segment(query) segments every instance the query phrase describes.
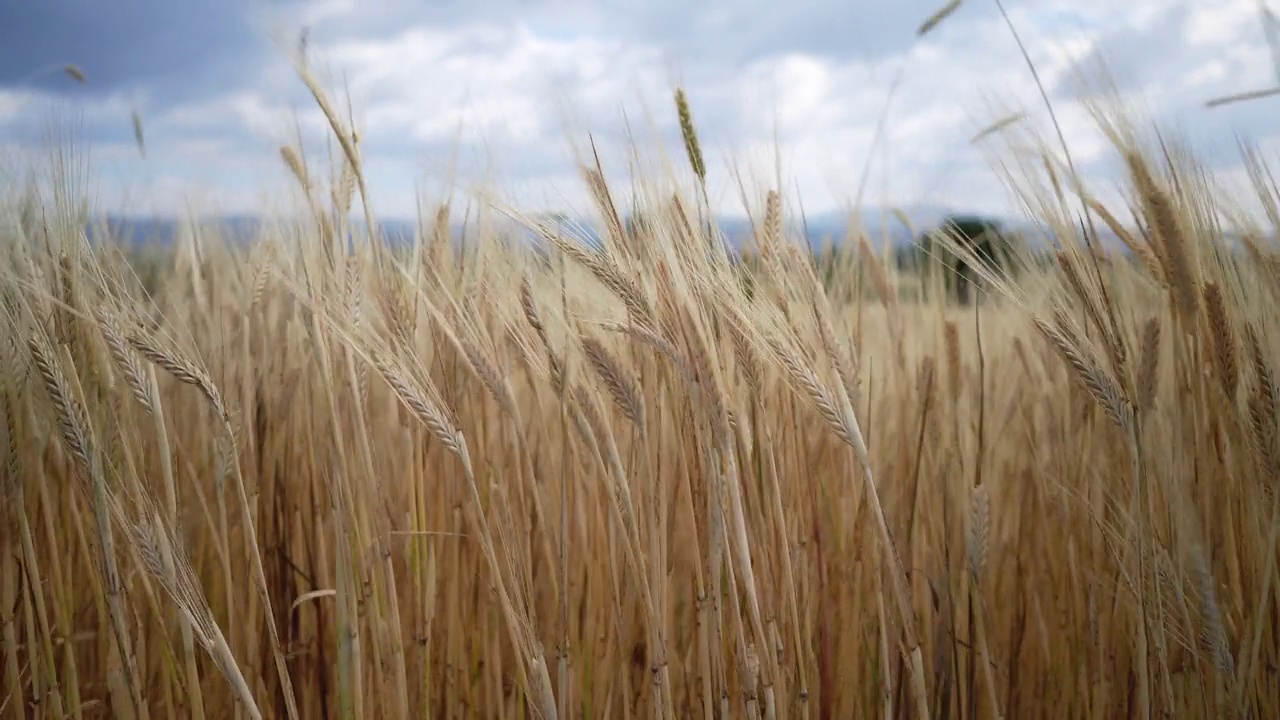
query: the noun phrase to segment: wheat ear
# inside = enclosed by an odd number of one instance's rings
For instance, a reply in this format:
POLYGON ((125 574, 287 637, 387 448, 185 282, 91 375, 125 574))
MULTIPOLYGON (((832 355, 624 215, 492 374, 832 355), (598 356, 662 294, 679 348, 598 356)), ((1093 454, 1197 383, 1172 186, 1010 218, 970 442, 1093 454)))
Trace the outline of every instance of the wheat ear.
POLYGON ((143 356, 181 381, 194 386, 202 393, 218 416, 225 434, 225 447, 222 451, 232 469, 246 530, 250 558, 253 565, 255 585, 268 621, 266 625, 288 715, 291 720, 298 720, 298 712, 291 679, 280 641, 279 632, 274 621, 275 615, 269 593, 257 531, 241 468, 236 439, 229 413, 216 387, 203 369, 177 351, 162 344, 150 334, 138 329, 129 334, 128 340, 143 356))

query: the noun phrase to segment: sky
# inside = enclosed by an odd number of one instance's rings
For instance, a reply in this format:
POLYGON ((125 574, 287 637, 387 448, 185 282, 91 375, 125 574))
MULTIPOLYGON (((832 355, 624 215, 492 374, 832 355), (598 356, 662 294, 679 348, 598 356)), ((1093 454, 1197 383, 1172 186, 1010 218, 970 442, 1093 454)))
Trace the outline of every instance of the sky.
MULTIPOLYGON (((345 115, 349 103, 359 133, 374 213, 383 218, 411 217, 420 202, 487 187, 530 211, 585 211, 589 205, 574 159, 591 137, 608 175, 623 187, 629 182, 631 147, 687 176, 671 92, 677 84, 685 88, 704 148, 712 203, 724 214, 743 214, 739 176, 752 194, 773 183, 779 159, 788 197, 813 214, 847 209, 866 174, 864 205, 933 206, 1005 215, 1016 211, 993 163, 993 141, 972 142, 973 135, 1008 113, 1026 112, 1025 127, 1052 132, 1041 92, 994 0, 967 1, 923 39, 915 31, 945 0, 867 0, 574 2, 566 0, 377 0, 122 0, 108 4, 80 0, 0 0, 0 149, 8 160, 49 152, 48 138, 72 135, 87 159, 87 187, 99 209, 136 215, 171 215, 193 207, 212 212, 252 213, 297 196, 278 149, 302 135, 310 162, 326 168, 325 122, 289 60, 305 27, 308 60, 345 115), (145 157, 134 141, 133 112, 143 121, 145 157), (88 79, 81 85, 58 68, 74 62, 88 79)), ((1256 0, 1003 0, 1044 86, 1080 172, 1103 195, 1121 179, 1113 154, 1080 101, 1097 96, 1098 86, 1079 83, 1080 73, 1100 69, 1137 119, 1182 133, 1217 174, 1239 178, 1241 135, 1271 152, 1280 136, 1273 119, 1280 97, 1208 109, 1208 98, 1271 87, 1278 81, 1256 0)))

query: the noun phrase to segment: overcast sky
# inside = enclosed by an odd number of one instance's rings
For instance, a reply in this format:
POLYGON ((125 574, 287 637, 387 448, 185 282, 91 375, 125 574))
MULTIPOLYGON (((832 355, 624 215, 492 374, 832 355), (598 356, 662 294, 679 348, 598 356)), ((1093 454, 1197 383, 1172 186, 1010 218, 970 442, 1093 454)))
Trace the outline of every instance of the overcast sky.
MULTIPOLYGON (((92 164, 92 185, 103 208, 138 213, 179 211, 188 200, 218 211, 250 212, 291 189, 277 150, 301 126, 316 156, 322 119, 290 65, 285 49, 307 27, 309 54, 332 92, 348 87, 363 140, 375 212, 386 217, 412 214, 416 187, 434 198, 455 175, 466 187, 486 179, 535 209, 585 208, 570 148, 591 130, 610 174, 625 182, 628 126, 644 149, 680 147, 670 89, 685 86, 702 136, 717 204, 729 213, 742 211, 730 163, 735 159, 760 178, 771 172, 775 138, 786 178, 811 212, 839 209, 851 201, 866 162, 873 163, 866 199, 871 204, 936 205, 1003 214, 1009 203, 985 155, 968 140, 1008 111, 1026 109, 1040 126, 1047 116, 1032 77, 993 0, 969 0, 928 37, 917 39, 914 31, 945 0, 701 0, 600 1, 218 0, 168 1, 0 0, 0 142, 8 149, 37 147, 51 119, 73 113, 92 164), (904 72, 880 143, 872 147, 876 126, 898 70, 904 72), (147 157, 134 146, 130 112, 136 107, 144 122, 147 157), (52 68, 76 62, 89 79, 84 86, 52 68)), ((1114 164, 1079 104, 1072 68, 1104 60, 1118 88, 1148 116, 1185 134, 1223 174, 1238 168, 1237 132, 1271 148, 1280 97, 1206 110, 1209 97, 1271 87, 1277 82, 1256 0, 1006 0, 1006 6, 1054 100, 1076 160, 1097 183, 1114 182, 1114 164)))

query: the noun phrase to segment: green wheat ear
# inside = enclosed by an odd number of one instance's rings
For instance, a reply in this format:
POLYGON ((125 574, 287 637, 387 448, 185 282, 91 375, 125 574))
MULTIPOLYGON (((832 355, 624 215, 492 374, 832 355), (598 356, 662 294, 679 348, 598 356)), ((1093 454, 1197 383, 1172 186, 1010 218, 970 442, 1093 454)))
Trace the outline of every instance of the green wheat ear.
POLYGON ((700 146, 693 123, 688 102, 683 88, 677 88, 675 92, 675 100, 683 141, 688 158, 693 171, 700 181, 705 183, 706 177, 705 166, 700 146))

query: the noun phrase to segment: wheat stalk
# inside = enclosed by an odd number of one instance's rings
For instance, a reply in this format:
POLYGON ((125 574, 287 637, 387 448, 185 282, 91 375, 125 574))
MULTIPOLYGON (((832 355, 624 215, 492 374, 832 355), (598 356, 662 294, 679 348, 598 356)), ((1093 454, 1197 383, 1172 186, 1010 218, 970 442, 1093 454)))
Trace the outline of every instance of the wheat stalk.
POLYGON ((388 383, 401 401, 461 463, 471 496, 468 515, 481 541, 481 547, 492 575, 492 581, 497 590, 510 636, 536 683, 531 689, 543 714, 554 720, 557 716, 556 704, 547 673, 547 666, 541 650, 523 620, 516 612, 516 603, 508 588, 488 523, 484 519, 482 501, 474 474, 471 457, 463 435, 440 409, 438 404, 404 374, 384 352, 374 350, 371 357, 374 366, 388 383))
POLYGON ((194 386, 204 395, 219 418, 225 422, 230 422, 230 415, 219 392, 205 371, 172 348, 166 346, 149 333, 136 329, 127 335, 128 342, 145 358, 166 371, 181 382, 194 386))
MULTIPOLYGON (((216 387, 206 373, 196 364, 173 349, 163 345, 149 333, 136 329, 127 336, 129 341, 144 357, 182 382, 194 386, 201 392, 217 415, 222 425, 225 447, 220 448, 234 471, 235 484, 248 535, 249 555, 253 565, 255 585, 268 617, 274 617, 262 557, 251 507, 241 471, 235 434, 229 413, 216 387)), ((298 712, 291 679, 280 643, 278 630, 272 621, 267 626, 272 651, 285 699, 286 709, 290 720, 297 720, 298 712)))
POLYGON ((1162 261, 1171 286, 1176 306, 1184 318, 1194 318, 1198 308, 1198 299, 1191 261, 1188 255, 1190 245, 1183 227, 1183 221, 1168 193, 1157 184, 1144 160, 1131 153, 1127 159, 1137 194, 1161 250, 1159 257, 1162 261))
POLYGON ((1234 335, 1220 286, 1214 281, 1204 283, 1203 292, 1206 312, 1208 317, 1214 367, 1221 387, 1226 397, 1234 399, 1239 379, 1239 372, 1234 335))
POLYGON ((99 561, 114 637, 115 649, 126 668, 127 698, 118 697, 112 685, 113 702, 118 711, 127 709, 135 717, 144 717, 146 712, 142 697, 125 619, 121 582, 115 554, 115 543, 108 508, 110 495, 99 459, 92 444, 89 420, 81 402, 76 396, 63 370, 64 358, 59 358, 42 335, 29 335, 28 345, 38 372, 54 405, 57 427, 86 479, 93 502, 96 526, 100 547, 99 561))
POLYGON ((687 97, 683 88, 677 88, 675 92, 675 101, 682 138, 688 160, 693 171, 700 181, 705 183, 706 177, 706 168, 697 134, 692 120, 692 116, 687 97))
POLYGON ((598 338, 584 333, 579 337, 589 363, 609 392, 619 410, 630 420, 639 427, 643 427, 645 414, 643 398, 637 380, 609 351, 598 338))
POLYGON ((1070 339, 1069 331, 1065 333, 1061 327, 1053 327, 1037 315, 1033 319, 1035 326, 1073 370, 1076 378, 1117 427, 1126 433, 1130 429, 1132 421, 1132 408, 1112 378, 1103 371, 1083 347, 1070 339))
POLYGON ((1161 326, 1158 318, 1152 317, 1144 323, 1141 341, 1138 370, 1137 393, 1138 407, 1145 412, 1151 411, 1154 407, 1159 377, 1158 373, 1160 350, 1161 326))
POLYGON ((148 572, 160 582, 161 586, 174 602, 197 640, 205 649, 253 720, 260 720, 262 715, 230 647, 216 622, 188 560, 177 539, 156 514, 150 514, 131 526, 132 539, 148 572))

